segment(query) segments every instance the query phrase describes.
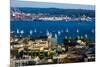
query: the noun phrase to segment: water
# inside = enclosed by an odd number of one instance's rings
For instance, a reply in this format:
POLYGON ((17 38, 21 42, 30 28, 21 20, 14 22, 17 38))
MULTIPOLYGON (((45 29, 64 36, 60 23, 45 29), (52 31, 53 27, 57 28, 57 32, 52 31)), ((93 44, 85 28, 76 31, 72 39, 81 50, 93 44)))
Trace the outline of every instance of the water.
POLYGON ((31 34, 32 37, 46 36, 47 35, 52 34, 53 38, 56 34, 58 36, 56 36, 58 40, 58 43, 63 43, 63 39, 66 37, 69 38, 84 37, 95 40, 95 32, 92 31, 95 30, 95 22, 90 21, 92 22, 65 22, 59 21, 61 22, 57 21, 11 21, 11 31, 16 32, 14 33, 18 36, 22 35, 23 36, 27 36, 31 34))

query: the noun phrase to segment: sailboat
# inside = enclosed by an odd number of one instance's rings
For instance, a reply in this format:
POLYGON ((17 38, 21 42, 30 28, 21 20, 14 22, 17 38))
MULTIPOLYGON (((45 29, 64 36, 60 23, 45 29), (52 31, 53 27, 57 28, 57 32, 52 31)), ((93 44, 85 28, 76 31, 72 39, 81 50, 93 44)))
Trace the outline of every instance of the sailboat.
POLYGON ((19 34, 20 33, 18 28, 17 30, 17 34, 19 34))
POLYGON ((83 39, 83 36, 81 36, 81 39, 83 39))
POLYGON ((65 36, 65 40, 66 39, 69 37, 65 36))
POLYGON ((92 33, 96 32, 94 30, 94 29, 92 29, 92 33))
POLYGON ((49 40, 50 39, 52 38, 52 34, 51 32, 48 36, 49 40))
POLYGON ((35 30, 34 28, 34 32, 37 32, 36 28, 35 30))
POLYGON ((47 37, 48 35, 49 37, 49 33, 50 34, 48 30, 46 32, 47 37))
POLYGON ((80 39, 80 36, 78 34, 77 38, 80 39))
POLYGON ((77 29, 76 32, 79 33, 79 29, 77 29))
POLYGON ((24 30, 21 30, 20 32, 21 34, 20 36, 21 38, 24 33, 24 30))
POLYGON ((32 35, 33 31, 31 29, 30 31, 30 35, 32 35))
POLYGON ((58 35, 61 35, 61 33, 62 32, 58 31, 58 35))
POLYGON ((69 38, 70 39, 72 39, 71 35, 69 38))
POLYGON ((57 34, 55 34, 55 38, 57 38, 57 34))
POLYGON ((89 35, 85 34, 85 38, 88 38, 88 36, 89 35))
POLYGON ((69 32, 67 27, 66 32, 69 32))
POLYGON ((24 30, 22 30, 20 32, 22 36, 24 34, 24 30))

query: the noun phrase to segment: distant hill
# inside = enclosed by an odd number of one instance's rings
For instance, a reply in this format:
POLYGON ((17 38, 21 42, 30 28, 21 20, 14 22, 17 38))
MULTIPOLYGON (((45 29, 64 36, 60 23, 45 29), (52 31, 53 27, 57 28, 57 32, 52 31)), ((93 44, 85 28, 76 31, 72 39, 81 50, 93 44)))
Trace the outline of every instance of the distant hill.
POLYGON ((18 7, 14 8, 16 7, 13 8, 12 6, 11 10, 13 11, 17 10, 15 11, 18 11, 26 13, 34 13, 38 14, 39 13, 43 13, 48 14, 52 16, 53 15, 59 16, 60 15, 66 15, 72 17, 78 17, 83 15, 91 17, 93 17, 94 19, 95 15, 95 10, 91 10, 79 9, 67 9, 53 8, 36 8, 22 7, 18 7))

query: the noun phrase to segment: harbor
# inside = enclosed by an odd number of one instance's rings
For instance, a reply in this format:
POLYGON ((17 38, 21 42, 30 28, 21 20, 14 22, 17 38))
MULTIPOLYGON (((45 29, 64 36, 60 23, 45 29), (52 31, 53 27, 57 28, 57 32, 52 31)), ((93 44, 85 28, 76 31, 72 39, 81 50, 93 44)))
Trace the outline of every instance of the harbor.
POLYGON ((11 16, 10 25, 10 67, 27 66, 41 65, 54 64, 76 63, 83 62, 94 62, 95 60, 95 10, 93 5, 85 5, 67 4, 59 4, 36 2, 32 2, 32 3, 27 1, 25 5, 22 5, 20 4, 24 2, 15 1, 21 5, 16 6, 12 0, 11 4, 12 3, 10 11, 10 18, 11 16), (29 6, 30 4, 34 6, 29 6), (72 7, 68 7, 68 5, 70 6, 72 7), (41 4, 43 5, 40 5, 41 4))

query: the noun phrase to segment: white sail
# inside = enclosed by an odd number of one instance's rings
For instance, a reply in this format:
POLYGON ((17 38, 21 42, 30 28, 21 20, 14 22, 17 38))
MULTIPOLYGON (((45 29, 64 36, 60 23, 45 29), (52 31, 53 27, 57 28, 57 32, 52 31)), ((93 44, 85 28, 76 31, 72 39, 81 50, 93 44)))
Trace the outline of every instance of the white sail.
POLYGON ((30 31, 30 35, 32 35, 33 31, 31 29, 30 31))
POLYGON ((79 33, 79 29, 77 29, 76 32, 79 33))
POLYGON ((96 32, 94 30, 94 29, 92 29, 92 33, 96 32))
POLYGON ((67 27, 66 32, 69 32, 67 27))
POLYGON ((80 36, 78 34, 77 38, 80 39, 80 36))
POLYGON ((50 33, 48 37, 49 39, 52 38, 52 33, 50 33))
POLYGON ((20 33, 23 34, 24 34, 24 30, 21 30, 20 33))
POLYGON ((85 38, 88 38, 88 36, 89 35, 85 34, 85 38))
POLYGON ((65 40, 66 39, 69 37, 65 36, 65 40))
POLYGON ((50 34, 48 30, 46 32, 47 37, 48 35, 49 37, 49 33, 50 34))
POLYGON ((34 28, 34 32, 37 32, 36 28, 35 30, 34 28))
POLYGON ((81 39, 83 39, 83 36, 81 36, 81 39))
POLYGON ((12 16, 16 16, 14 11, 12 15, 12 16))
POLYGON ((17 33, 20 33, 19 30, 20 29, 17 29, 17 33))
POLYGON ((58 35, 62 34, 60 33, 62 32, 58 31, 58 35))
POLYGON ((55 38, 57 38, 57 34, 55 34, 55 38))
POLYGON ((69 38, 70 39, 72 39, 71 35, 69 38))

